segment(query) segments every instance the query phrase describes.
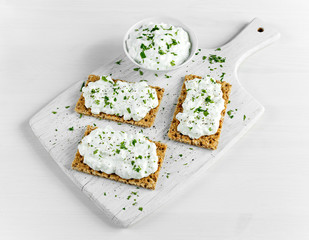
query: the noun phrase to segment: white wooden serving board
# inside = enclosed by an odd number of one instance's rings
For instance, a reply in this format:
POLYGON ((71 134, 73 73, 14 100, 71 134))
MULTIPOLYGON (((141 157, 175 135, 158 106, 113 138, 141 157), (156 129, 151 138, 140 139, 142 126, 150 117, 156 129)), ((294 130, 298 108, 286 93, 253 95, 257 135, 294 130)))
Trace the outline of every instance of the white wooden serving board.
POLYGON ((159 86, 165 88, 165 93, 154 126, 148 129, 133 126, 84 116, 80 118, 80 115, 74 112, 74 106, 80 96, 80 89, 83 81, 79 81, 61 94, 34 116, 30 121, 30 126, 45 148, 64 172, 106 215, 111 221, 121 226, 128 226, 136 222, 152 212, 188 186, 198 175, 205 174, 207 169, 253 125, 263 113, 264 109, 239 83, 236 72, 239 65, 244 58, 256 51, 272 43, 280 37, 279 33, 257 18, 250 22, 236 37, 221 48, 221 52, 214 49, 202 49, 187 66, 167 73, 170 78, 166 78, 165 73, 159 73, 157 78, 153 72, 144 71, 143 75, 133 70, 135 66, 123 55, 101 67, 92 73, 100 75, 109 74, 113 77, 134 82, 145 78, 150 85, 159 86), (168 148, 157 185, 156 190, 147 190, 78 172, 71 169, 71 164, 77 150, 78 143, 81 139, 88 124, 103 127, 110 124, 113 128, 134 133, 143 129, 145 135, 154 140, 166 143, 168 148), (218 80, 224 71, 224 80, 232 84, 232 90, 228 110, 236 110, 232 119, 226 115, 218 149, 213 151, 169 140, 167 134, 183 81, 184 76, 188 74, 194 74, 203 76, 208 75, 218 80), (209 64, 208 58, 209 54, 214 54, 227 58, 220 68, 220 63, 209 64), (114 63, 121 59, 121 65, 114 63), (264 32, 259 32, 258 28, 263 28, 264 32), (74 127, 74 131, 68 131, 70 127, 74 127), (210 72, 209 66, 216 69, 210 72), (207 56, 206 61, 201 58, 207 56), (242 120, 245 114, 247 119, 242 120), (142 212, 138 209, 142 207, 142 212))

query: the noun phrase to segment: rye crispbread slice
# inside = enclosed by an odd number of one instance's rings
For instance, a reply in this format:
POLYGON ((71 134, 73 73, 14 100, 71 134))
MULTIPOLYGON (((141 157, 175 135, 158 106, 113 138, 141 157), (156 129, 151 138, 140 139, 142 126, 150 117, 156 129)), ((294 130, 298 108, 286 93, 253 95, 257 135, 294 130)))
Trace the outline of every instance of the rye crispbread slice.
POLYGON ((178 113, 183 111, 182 105, 186 98, 187 93, 186 89, 185 82, 197 78, 201 79, 202 77, 194 75, 186 75, 178 101, 174 114, 173 118, 168 134, 169 138, 173 140, 193 145, 214 150, 217 148, 222 128, 223 121, 225 115, 231 89, 232 86, 226 82, 222 82, 216 81, 221 84, 221 89, 223 94, 223 98, 225 102, 224 106, 225 106, 221 113, 221 117, 218 130, 215 134, 211 135, 203 136, 197 139, 192 139, 188 136, 181 133, 177 130, 177 128, 180 122, 175 118, 178 113))
MULTIPOLYGON (((158 105, 157 107, 150 110, 144 118, 139 121, 135 121, 132 119, 128 120, 124 120, 123 117, 107 114, 102 112, 99 114, 93 114, 90 108, 85 107, 85 100, 82 93, 76 105, 75 110, 78 113, 91 116, 98 117, 96 118, 111 120, 119 122, 126 123, 143 127, 151 127, 154 123, 161 101, 163 97, 164 92, 164 88, 149 86, 152 88, 156 90, 158 99, 158 105)), ((86 87, 89 83, 90 82, 94 82, 100 80, 100 76, 94 75, 89 75, 88 79, 85 85, 86 87)), ((122 80, 114 79, 112 80, 116 82, 119 81, 124 81, 122 80)))
MULTIPOLYGON (((101 177, 128 184, 134 185, 139 187, 143 187, 149 189, 154 190, 158 179, 160 170, 162 166, 165 154, 167 147, 167 145, 159 142, 151 141, 156 144, 157 149, 158 163, 158 168, 156 172, 151 174, 147 177, 145 177, 141 179, 124 179, 115 174, 107 174, 103 172, 91 169, 88 165, 83 162, 84 158, 79 152, 78 149, 72 164, 72 169, 82 172, 101 177)), ((93 127, 88 125, 85 132, 84 136, 85 136, 89 135, 91 131, 95 130, 98 127, 93 127)))

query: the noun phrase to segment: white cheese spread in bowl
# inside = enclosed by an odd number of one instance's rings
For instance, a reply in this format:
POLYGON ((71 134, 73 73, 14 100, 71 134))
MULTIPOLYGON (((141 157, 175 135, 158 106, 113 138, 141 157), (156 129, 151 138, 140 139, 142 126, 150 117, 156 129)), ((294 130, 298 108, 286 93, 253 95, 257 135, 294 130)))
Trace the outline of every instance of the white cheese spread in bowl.
POLYGON ((156 71, 166 71, 175 69, 183 65, 192 59, 197 48, 197 40, 195 34, 186 26, 176 20, 168 18, 149 18, 151 19, 146 19, 132 26, 125 36, 124 43, 124 50, 130 60, 135 64, 144 69, 156 71))

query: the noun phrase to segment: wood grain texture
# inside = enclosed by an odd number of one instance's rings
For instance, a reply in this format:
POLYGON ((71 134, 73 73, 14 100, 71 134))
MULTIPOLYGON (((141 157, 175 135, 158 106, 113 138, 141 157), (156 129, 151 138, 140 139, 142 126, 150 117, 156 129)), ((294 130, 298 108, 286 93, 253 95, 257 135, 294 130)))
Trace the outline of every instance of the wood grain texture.
MULTIPOLYGON (((68 104, 73 106, 79 97, 82 81, 78 82, 61 94, 34 116, 30 121, 32 129, 43 145, 60 167, 70 178, 106 215, 113 222, 122 226, 128 226, 136 222, 152 212, 188 186, 193 179, 202 174, 254 124, 262 114, 265 108, 246 92, 237 79, 236 70, 240 62, 248 55, 273 42, 279 38, 279 34, 259 19, 255 19, 235 38, 229 43, 221 47, 221 52, 214 49, 202 49, 195 57, 191 63, 183 68, 167 73, 169 79, 163 73, 156 77, 150 72, 145 72, 143 78, 149 80, 150 85, 157 85, 166 89, 166 93, 161 104, 161 109, 157 116, 154 127, 144 130, 145 134, 155 140, 167 143, 168 148, 156 190, 151 191, 109 181, 71 170, 71 163, 74 158, 78 142, 83 134, 86 125, 94 123, 98 126, 110 125, 114 128, 130 132, 140 131, 140 128, 126 125, 118 125, 117 123, 85 117, 79 118, 79 115, 65 108, 68 104), (237 110, 237 115, 232 119, 226 118, 222 130, 220 143, 217 150, 211 151, 194 147, 191 151, 191 146, 168 140, 167 133, 181 87, 184 75, 193 74, 203 76, 209 74, 216 80, 225 72, 224 80, 232 84, 233 88, 230 98, 231 102, 227 109, 237 110), (202 56, 207 56, 211 54, 216 54, 226 58, 226 63, 218 64, 209 64, 208 60, 203 60, 202 56), (133 192, 139 197, 127 199, 133 192), (264 29, 263 33, 256 31, 261 25, 264 29), (244 122, 243 118, 244 115, 248 116, 244 122), (74 126, 74 131, 67 130, 74 126), (57 110, 57 114, 51 113, 57 110), (214 70, 210 71, 209 66, 214 70), (142 212, 138 208, 143 208, 142 212)), ((96 70, 92 74, 102 75, 111 73, 115 77, 121 73, 122 77, 129 81, 137 81, 139 74, 133 71, 134 65, 122 54, 121 56, 96 70), (122 58, 121 65, 114 64, 122 58)))

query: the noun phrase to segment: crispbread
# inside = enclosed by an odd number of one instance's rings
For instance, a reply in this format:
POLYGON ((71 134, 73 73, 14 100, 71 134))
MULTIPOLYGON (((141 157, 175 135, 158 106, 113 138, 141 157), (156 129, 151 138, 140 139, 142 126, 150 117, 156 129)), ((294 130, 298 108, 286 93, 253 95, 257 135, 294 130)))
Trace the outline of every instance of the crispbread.
POLYGON ((231 89, 232 86, 226 82, 222 82, 216 81, 221 84, 221 89, 223 94, 223 98, 225 103, 224 108, 221 113, 221 117, 218 130, 215 134, 206 136, 202 136, 197 139, 192 139, 188 136, 181 133, 177 130, 177 128, 180 122, 176 117, 178 113, 183 111, 182 105, 186 98, 187 93, 186 89, 185 82, 197 78, 201 79, 202 77, 194 75, 186 75, 178 101, 174 114, 173 118, 168 134, 169 138, 173 140, 193 145, 214 150, 216 149, 218 145, 223 123, 224 118, 228 102, 231 89))
MULTIPOLYGON (((89 167, 88 165, 83 162, 84 158, 80 154, 78 150, 72 163, 72 169, 93 175, 105 178, 124 183, 134 185, 145 188, 154 190, 159 176, 159 174, 164 158, 167 147, 167 145, 162 143, 153 141, 156 145, 157 149, 158 163, 158 168, 156 172, 151 174, 147 177, 145 177, 141 179, 124 179, 115 174, 107 174, 103 172, 94 170, 89 167)), ((86 130, 84 136, 87 136, 92 131, 98 127, 93 127, 88 125, 86 130)))
MULTIPOLYGON (((124 120, 123 117, 107 114, 102 112, 99 114, 93 114, 90 108, 85 107, 85 100, 82 93, 76 105, 75 110, 78 113, 91 116, 98 117, 96 118, 111 120, 135 125, 143 127, 151 127, 154 123, 162 98, 163 98, 164 90, 163 88, 150 86, 152 88, 156 90, 158 99, 158 105, 157 107, 150 110, 144 118, 139 121, 129 120, 124 120)), ((94 75, 89 75, 88 79, 85 85, 86 87, 89 83, 90 82, 94 82, 100 79, 100 76, 94 75)), ((119 81, 124 81, 122 80, 114 79, 112 80, 116 82, 119 81)))

